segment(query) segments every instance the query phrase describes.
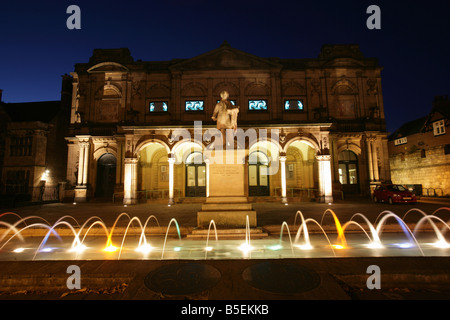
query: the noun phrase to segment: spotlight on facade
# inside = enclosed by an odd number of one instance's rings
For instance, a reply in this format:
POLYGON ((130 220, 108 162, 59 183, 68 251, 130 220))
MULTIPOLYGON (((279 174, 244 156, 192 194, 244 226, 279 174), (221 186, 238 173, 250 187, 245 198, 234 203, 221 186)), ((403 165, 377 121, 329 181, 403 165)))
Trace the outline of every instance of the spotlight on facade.
POLYGON ((47 168, 47 170, 45 170, 43 174, 41 176, 41 181, 46 181, 48 178, 50 172, 47 168))

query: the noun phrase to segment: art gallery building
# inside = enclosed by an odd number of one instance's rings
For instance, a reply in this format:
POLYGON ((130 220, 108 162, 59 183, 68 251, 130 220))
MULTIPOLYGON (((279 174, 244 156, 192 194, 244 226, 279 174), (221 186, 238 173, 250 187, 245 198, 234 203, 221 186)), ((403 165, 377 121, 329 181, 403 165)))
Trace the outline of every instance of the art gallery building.
MULTIPOLYGON (((80 202, 96 198, 112 199, 128 204, 158 200, 173 203, 184 201, 203 201, 209 194, 209 184, 216 178, 210 169, 212 159, 208 151, 213 147, 215 139, 207 132, 213 132, 217 125, 211 118, 222 91, 227 91, 231 102, 239 107, 238 129, 248 134, 244 142, 238 143, 244 165, 241 177, 245 187, 245 196, 254 201, 260 199, 280 201, 333 201, 347 195, 369 195, 374 185, 390 178, 386 128, 384 114, 380 67, 376 58, 366 58, 357 45, 324 45, 315 58, 288 59, 259 57, 236 49, 224 42, 220 47, 195 57, 165 61, 147 61, 135 60, 128 49, 95 49, 88 62, 75 64, 69 133, 66 139, 68 146, 66 196, 80 202), (248 133, 257 134, 251 140, 248 133)), ((225 180, 221 182, 225 193, 229 182, 225 180)))

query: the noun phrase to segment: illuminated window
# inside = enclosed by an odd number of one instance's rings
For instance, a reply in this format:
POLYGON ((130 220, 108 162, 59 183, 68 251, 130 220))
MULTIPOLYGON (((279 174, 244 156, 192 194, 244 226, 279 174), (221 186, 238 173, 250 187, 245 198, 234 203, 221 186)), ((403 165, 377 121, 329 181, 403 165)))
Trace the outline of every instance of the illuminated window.
POLYGON ((284 110, 287 111, 300 111, 304 110, 304 106, 302 100, 285 100, 284 105, 284 110))
POLYGON ((164 101, 151 101, 149 105, 149 112, 167 112, 168 110, 168 103, 164 101))
POLYGON ((204 101, 202 100, 189 100, 185 102, 185 110, 188 111, 203 111, 204 109, 204 101))
POLYGON ((403 138, 399 138, 395 140, 394 141, 395 146, 403 144, 406 144, 407 142, 407 137, 401 137, 403 138))
POLYGON ((249 100, 249 110, 252 111, 264 111, 268 110, 267 100, 249 100))
POLYGON ((438 135, 445 134, 445 124, 444 120, 440 120, 433 123, 433 131, 435 136, 438 135))

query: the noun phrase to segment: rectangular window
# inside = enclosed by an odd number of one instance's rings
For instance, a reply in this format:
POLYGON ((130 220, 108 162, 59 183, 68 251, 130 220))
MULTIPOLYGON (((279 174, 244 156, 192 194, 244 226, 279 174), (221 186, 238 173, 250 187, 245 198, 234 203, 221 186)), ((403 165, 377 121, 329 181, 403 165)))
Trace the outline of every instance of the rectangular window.
POLYGON ((149 112, 167 112, 168 110, 168 102, 164 101, 153 101, 149 103, 149 112))
POLYGON ((203 111, 204 109, 204 101, 202 100, 187 100, 189 101, 185 101, 185 111, 203 111))
POLYGON ((268 109, 267 100, 260 99, 262 100, 249 100, 249 105, 248 109, 251 111, 267 111, 268 109))
POLYGON ((304 109, 303 101, 299 99, 293 99, 291 100, 285 100, 284 103, 284 110, 287 111, 303 111, 304 109))
POLYGON ((440 120, 433 123, 433 131, 435 136, 445 134, 445 124, 444 120, 440 120))
POLYGON ((403 138, 396 139, 394 142, 395 146, 405 144, 407 143, 407 137, 401 137, 403 138))
POLYGON ((10 155, 13 156, 31 156, 32 152, 32 137, 11 137, 10 144, 10 155))

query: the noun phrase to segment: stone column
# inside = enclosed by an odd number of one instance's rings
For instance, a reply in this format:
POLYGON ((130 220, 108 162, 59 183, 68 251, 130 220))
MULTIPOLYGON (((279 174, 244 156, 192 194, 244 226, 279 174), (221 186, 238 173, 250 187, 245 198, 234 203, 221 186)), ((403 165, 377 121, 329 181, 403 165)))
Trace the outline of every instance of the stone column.
POLYGON ((372 143, 372 157, 373 173, 374 181, 379 181, 379 176, 378 163, 378 159, 376 146, 375 141, 376 138, 375 138, 371 141, 372 143))
POLYGON ((373 169, 372 156, 372 152, 371 143, 369 139, 367 137, 366 141, 367 151, 367 155, 369 170, 370 181, 372 182, 374 180, 373 175, 373 169))
POLYGON ((81 186, 83 184, 83 180, 84 172, 83 173, 84 167, 84 158, 85 160, 84 154, 85 150, 84 143, 80 141, 79 142, 79 156, 78 167, 77 182, 77 186, 81 186))
POLYGON ((279 159, 280 159, 281 173, 281 191, 282 203, 287 203, 286 188, 286 163, 285 165, 286 160, 286 156, 280 156, 279 159))
POLYGON ((137 168, 138 158, 125 158, 124 161, 125 166, 124 173, 125 174, 124 179, 124 196, 123 203, 127 205, 130 204, 137 204, 137 168))
POLYGON ((210 160, 208 159, 204 159, 204 161, 206 165, 206 196, 208 199, 209 195, 209 188, 210 172, 209 166, 210 164, 210 160))
POLYGON ((174 167, 175 159, 174 155, 169 155, 168 161, 169 163, 169 196, 168 205, 170 205, 174 204, 174 167))
POLYGON ((79 159, 78 170, 77 185, 75 188, 75 197, 74 202, 86 202, 87 200, 88 171, 89 165, 89 161, 90 143, 89 141, 90 137, 86 136, 80 136, 76 138, 80 139, 79 140, 79 159))
POLYGON ((320 202, 330 203, 333 202, 332 188, 331 169, 331 155, 316 155, 316 159, 318 160, 319 172, 319 188, 320 202))
POLYGON ((88 177, 89 159, 89 152, 90 150, 89 141, 87 141, 83 143, 84 147, 84 151, 83 174, 83 180, 82 184, 85 185, 87 185, 88 181, 88 177))

